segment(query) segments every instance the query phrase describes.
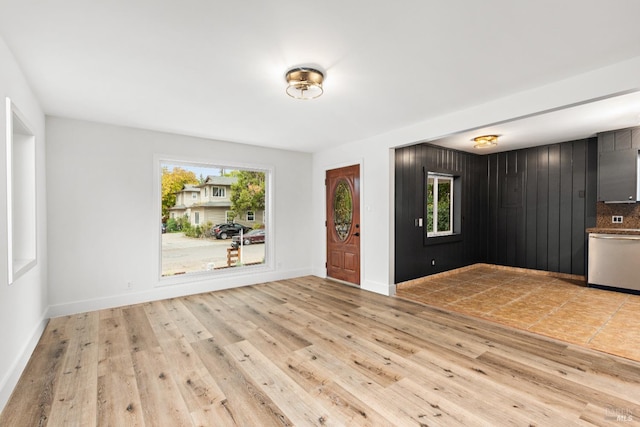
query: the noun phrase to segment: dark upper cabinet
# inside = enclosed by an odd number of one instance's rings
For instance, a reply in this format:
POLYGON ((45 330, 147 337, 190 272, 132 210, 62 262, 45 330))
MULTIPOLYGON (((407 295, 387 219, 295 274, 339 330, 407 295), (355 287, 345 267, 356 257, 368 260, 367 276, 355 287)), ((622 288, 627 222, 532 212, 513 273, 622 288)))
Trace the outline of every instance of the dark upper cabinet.
POLYGON ((640 145, 640 128, 634 128, 602 133, 598 135, 598 201, 609 202, 633 203, 638 200, 638 161, 640 145))

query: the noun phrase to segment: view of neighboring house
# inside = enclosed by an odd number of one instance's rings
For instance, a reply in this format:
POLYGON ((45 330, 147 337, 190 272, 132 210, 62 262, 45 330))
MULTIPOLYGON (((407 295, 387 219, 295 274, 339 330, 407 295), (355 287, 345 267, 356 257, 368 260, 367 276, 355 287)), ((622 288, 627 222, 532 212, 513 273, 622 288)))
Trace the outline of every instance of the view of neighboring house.
POLYGON ((208 223, 219 224, 233 221, 251 227, 265 222, 265 216, 264 211, 257 212, 245 211, 238 217, 234 217, 234 213, 231 209, 231 186, 237 182, 237 177, 215 176, 208 176, 201 185, 185 184, 180 192, 176 192, 176 204, 168 210, 170 218, 177 218, 186 216, 192 225, 200 225, 208 223))

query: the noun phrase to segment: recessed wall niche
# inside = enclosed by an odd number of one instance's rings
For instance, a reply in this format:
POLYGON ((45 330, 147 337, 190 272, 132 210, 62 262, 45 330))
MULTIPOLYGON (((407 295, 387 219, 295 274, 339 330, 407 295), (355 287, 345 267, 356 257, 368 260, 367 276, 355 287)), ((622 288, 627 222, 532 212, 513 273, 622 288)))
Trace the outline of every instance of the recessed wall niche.
POLYGON ((35 137, 23 116, 10 99, 6 97, 6 121, 7 203, 8 283, 12 284, 17 278, 24 274, 36 265, 36 181, 35 158, 35 137))

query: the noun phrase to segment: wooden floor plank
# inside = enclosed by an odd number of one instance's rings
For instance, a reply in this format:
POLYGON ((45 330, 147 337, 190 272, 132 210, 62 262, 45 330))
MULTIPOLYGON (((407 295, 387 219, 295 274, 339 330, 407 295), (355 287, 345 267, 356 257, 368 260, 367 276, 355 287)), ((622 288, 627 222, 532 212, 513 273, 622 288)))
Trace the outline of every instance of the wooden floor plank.
POLYGON ((301 387, 247 341, 243 341, 238 343, 226 346, 225 350, 232 356, 241 370, 266 394, 280 407, 288 418, 296 425, 343 425, 343 420, 337 419, 333 416, 330 417, 328 411, 319 402, 315 400, 301 387))
POLYGON ((181 299, 172 299, 166 300, 165 305, 170 316, 189 342, 195 342, 203 339, 207 339, 211 337, 211 335, 203 324, 199 322, 192 312, 187 309, 181 299))
POLYGON ((209 371, 216 380, 227 397, 227 400, 221 403, 238 426, 262 425, 267 426, 292 426, 293 424, 284 413, 256 384, 244 375, 228 352, 211 338, 194 344, 194 348, 209 371))
POLYGON ((69 346, 62 366, 61 375, 56 386, 55 393, 48 422, 52 425, 83 425, 90 426, 96 423, 97 413, 98 349, 99 316, 97 312, 75 315, 72 324, 72 333, 69 339, 69 346))
POLYGON ((72 324, 71 315, 50 320, 39 342, 22 375, 19 383, 14 390, 9 401, 0 415, 0 425, 15 426, 45 426, 49 418, 54 392, 54 388, 59 378, 65 356, 68 349, 70 331, 72 324))
POLYGON ((190 412, 196 412, 201 408, 212 406, 217 407, 226 397, 210 374, 181 331, 173 321, 163 301, 145 305, 145 311, 149 317, 153 328, 166 359, 170 361, 169 369, 184 400, 190 412))
POLYGON ((637 425, 640 418, 640 363, 442 309, 376 294, 315 277, 304 277, 51 319, 7 405, 0 415, 0 426, 114 425, 139 426, 254 426, 339 425, 368 426, 637 425))
POLYGON ((186 404, 182 397, 171 373, 170 363, 166 358, 160 347, 133 352, 133 364, 141 400, 143 403, 142 408, 145 424, 149 426, 158 425, 187 426, 192 425, 190 413, 186 404))
POLYGON ((98 375, 98 392, 97 425, 113 426, 117 425, 140 426, 144 425, 140 395, 137 384, 129 342, 123 317, 117 315, 100 317, 98 375))

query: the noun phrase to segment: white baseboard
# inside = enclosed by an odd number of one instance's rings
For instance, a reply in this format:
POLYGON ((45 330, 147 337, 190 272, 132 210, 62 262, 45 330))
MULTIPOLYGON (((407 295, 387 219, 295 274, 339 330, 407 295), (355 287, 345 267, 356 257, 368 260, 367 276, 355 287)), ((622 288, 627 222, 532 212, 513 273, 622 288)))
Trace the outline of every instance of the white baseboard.
POLYGON ((361 289, 381 294, 387 296, 395 295, 395 284, 388 284, 365 280, 361 285, 361 289))
POLYGON ((287 271, 270 271, 251 274, 231 276, 223 279, 217 278, 172 285, 160 286, 140 292, 124 292, 120 294, 108 297, 77 301, 49 306, 48 314, 49 318, 130 305, 135 304, 208 292, 280 280, 284 280, 313 274, 311 269, 302 269, 287 271))
POLYGON ((0 412, 2 412, 27 364, 41 337, 48 322, 48 318, 43 316, 31 335, 29 339, 7 373, 0 380, 0 412))

